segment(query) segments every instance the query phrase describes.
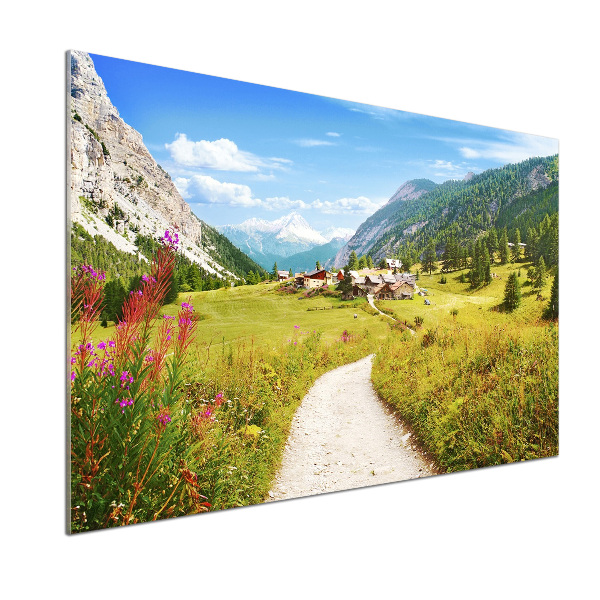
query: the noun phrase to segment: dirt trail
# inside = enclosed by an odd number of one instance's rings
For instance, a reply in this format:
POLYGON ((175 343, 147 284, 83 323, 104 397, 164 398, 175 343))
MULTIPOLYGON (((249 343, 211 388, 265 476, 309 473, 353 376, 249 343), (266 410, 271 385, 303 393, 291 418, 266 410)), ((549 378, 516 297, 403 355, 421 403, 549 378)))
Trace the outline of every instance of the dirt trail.
MULTIPOLYGON (((394 321, 399 322, 394 318, 378 309, 376 305, 374 303, 374 299, 373 295, 369 294, 367 297, 368 302, 372 308, 376 310, 382 315, 394 321)), ((416 335, 416 332, 409 327, 405 325, 406 329, 410 332, 412 336, 416 335)))
POLYGON ((389 409, 385 407, 376 394, 370 381, 373 354, 354 363, 337 368, 320 377, 306 395, 295 415, 284 453, 282 465, 269 495, 270 500, 285 499, 434 475, 433 468, 411 443, 411 436, 389 409))

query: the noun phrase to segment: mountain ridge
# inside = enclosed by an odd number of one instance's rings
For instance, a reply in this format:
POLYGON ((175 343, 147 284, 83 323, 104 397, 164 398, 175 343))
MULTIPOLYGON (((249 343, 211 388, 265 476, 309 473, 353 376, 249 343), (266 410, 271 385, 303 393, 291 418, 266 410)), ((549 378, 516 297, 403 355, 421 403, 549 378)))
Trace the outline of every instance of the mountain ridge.
MULTIPOLYGON (((358 256, 368 253, 375 262, 384 257, 397 256, 408 243, 419 257, 429 240, 433 240, 438 248, 443 248, 447 240, 454 236, 463 243, 473 240, 500 221, 502 217, 518 200, 538 191, 547 189, 558 180, 558 155, 537 157, 487 170, 476 175, 470 173, 462 180, 450 180, 417 190, 409 189, 412 197, 399 201, 397 194, 406 184, 400 187, 392 199, 360 225, 354 237, 336 254, 335 267, 342 267, 347 263, 350 252, 354 250, 358 256)), ((551 212, 558 201, 557 197, 548 204, 551 212)))
POLYGON ((225 235, 237 246, 245 252, 263 267, 270 270, 274 262, 285 264, 287 259, 296 255, 316 250, 316 255, 323 257, 323 249, 334 253, 324 259, 331 260, 339 246, 339 241, 332 245, 332 241, 339 238, 339 233, 349 235, 350 230, 343 228, 332 227, 325 231, 326 235, 316 230, 296 211, 272 221, 253 217, 237 225, 227 225, 218 227, 219 231, 225 235))
POLYGON ((68 171, 69 206, 71 222, 80 224, 91 236, 99 235, 111 242, 117 249, 145 258, 134 243, 138 234, 155 238, 172 226, 178 230, 181 253, 208 272, 222 278, 244 276, 231 259, 237 250, 218 237, 218 232, 198 218, 181 196, 168 174, 154 159, 144 144, 142 135, 123 120, 110 100, 102 79, 98 76, 89 53, 70 50, 70 69, 68 73, 70 89, 70 118, 68 122, 70 145, 70 167, 68 171), (216 245, 223 247, 230 258, 228 268, 223 265, 216 245))
POLYGON ((334 266, 340 268, 346 265, 352 251, 361 256, 367 254, 372 242, 385 233, 393 224, 390 220, 397 208, 399 203, 417 199, 437 186, 433 181, 426 179, 417 179, 407 181, 398 188, 385 205, 364 221, 357 229, 354 235, 337 253, 334 260, 334 266))

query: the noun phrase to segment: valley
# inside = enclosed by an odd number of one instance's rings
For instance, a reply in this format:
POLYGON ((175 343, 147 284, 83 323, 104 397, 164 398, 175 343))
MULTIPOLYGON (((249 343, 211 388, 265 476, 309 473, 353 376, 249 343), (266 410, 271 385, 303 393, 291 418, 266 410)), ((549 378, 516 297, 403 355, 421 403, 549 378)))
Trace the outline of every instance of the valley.
MULTIPOLYGON (((137 131, 120 117, 87 53, 71 54, 70 156, 69 173, 71 304, 70 342, 71 531, 79 532, 243 506, 312 493, 558 455, 558 155, 548 154, 474 172, 461 163, 460 176, 437 183, 420 175, 406 180, 387 201, 359 195, 321 201, 313 189, 294 187, 314 196, 311 202, 280 196, 254 195, 248 182, 281 182, 301 171, 293 160, 274 153, 261 157, 224 138, 195 141, 179 133, 174 142, 152 145, 167 158, 168 171, 156 162, 137 131), (213 214, 224 205, 240 224, 213 226, 195 214, 213 214), (411 454, 390 452, 390 464, 374 465, 390 437, 411 454), (304 447, 285 476, 277 475, 292 447, 304 447), (310 458, 329 479, 297 471, 310 458), (229 170, 246 183, 223 182, 211 176, 229 170), (338 459, 332 462, 321 451, 326 445, 338 459)), ((279 148, 291 152, 340 149, 347 138, 329 129, 325 139, 289 139, 279 148)), ((459 173, 457 165, 435 160, 437 165, 459 173)), ((315 179, 313 187, 325 191, 328 180, 315 179)))

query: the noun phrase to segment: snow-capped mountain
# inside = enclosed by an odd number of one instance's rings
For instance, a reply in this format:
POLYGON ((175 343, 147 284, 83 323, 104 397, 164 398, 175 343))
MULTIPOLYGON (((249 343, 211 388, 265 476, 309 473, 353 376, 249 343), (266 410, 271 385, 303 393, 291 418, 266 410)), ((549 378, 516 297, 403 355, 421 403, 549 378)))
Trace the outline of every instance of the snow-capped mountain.
POLYGON ((354 229, 339 227, 335 227, 333 226, 321 232, 321 235, 329 241, 333 240, 335 238, 339 238, 343 239, 347 241, 354 235, 355 231, 354 229))
POLYGON ((267 256, 269 262, 272 256, 289 256, 312 248, 318 245, 326 244, 329 240, 310 226, 300 214, 293 212, 288 215, 273 221, 254 218, 249 219, 238 225, 226 225, 218 229, 231 240, 238 247, 261 264, 261 259, 267 256))

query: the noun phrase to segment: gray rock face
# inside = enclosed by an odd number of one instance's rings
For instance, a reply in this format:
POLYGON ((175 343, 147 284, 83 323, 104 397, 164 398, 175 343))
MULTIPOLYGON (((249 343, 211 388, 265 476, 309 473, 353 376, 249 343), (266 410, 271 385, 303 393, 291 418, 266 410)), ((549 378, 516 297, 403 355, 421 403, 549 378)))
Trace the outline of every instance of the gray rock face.
POLYGON ((141 134, 124 122, 110 100, 89 54, 73 50, 70 54, 70 117, 69 121, 71 148, 69 180, 71 220, 79 223, 91 234, 104 236, 119 249, 133 253, 138 252, 133 242, 137 233, 155 236, 164 232, 167 227, 177 227, 183 253, 208 271, 222 275, 228 273, 201 247, 202 225, 178 192, 169 175, 155 161, 144 145, 141 134), (112 227, 105 221, 109 213, 115 216, 112 227))

